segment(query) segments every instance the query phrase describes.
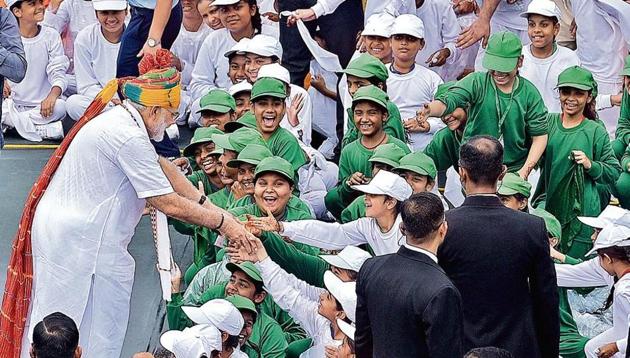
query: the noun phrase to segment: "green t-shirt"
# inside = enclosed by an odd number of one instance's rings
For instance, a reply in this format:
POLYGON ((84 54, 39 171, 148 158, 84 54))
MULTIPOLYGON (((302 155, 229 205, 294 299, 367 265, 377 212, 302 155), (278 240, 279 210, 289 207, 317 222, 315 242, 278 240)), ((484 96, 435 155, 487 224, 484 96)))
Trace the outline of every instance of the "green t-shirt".
MULTIPOLYGON (((195 170, 192 174, 187 176, 187 179, 193 184, 195 188, 198 188, 198 183, 200 180, 203 184, 204 190, 205 195, 207 196, 219 190, 209 179, 207 175, 201 170, 195 170)), ((176 231, 184 235, 194 235, 195 225, 186 223, 169 217, 169 224, 171 224, 176 231)))
MULTIPOLYGON (((405 132, 398 107, 392 102, 388 100, 387 106, 389 117, 384 126, 384 131, 388 134, 404 142, 407 141, 405 132)), ((359 138, 360 133, 357 128, 354 122, 353 112, 351 108, 347 108, 348 115, 347 130, 342 140, 342 148, 359 138)))
POLYGON ((463 142, 474 135, 489 135, 497 138, 501 138, 504 144, 504 162, 510 172, 519 170, 525 163, 533 137, 547 134, 548 130, 546 117, 547 111, 539 92, 531 82, 524 78, 518 76, 518 86, 512 93, 506 94, 497 89, 490 74, 485 72, 474 72, 457 82, 450 90, 436 98, 447 106, 444 114, 450 114, 457 108, 465 108, 469 103, 468 118, 463 135, 463 142))
POLYGON ((431 158, 434 162, 438 171, 446 170, 452 166, 457 170, 459 158, 459 150, 461 143, 461 139, 457 133, 447 128, 442 128, 436 132, 430 142, 424 150, 424 153, 431 158))
POLYGON ((615 139, 620 140, 627 145, 630 144, 630 95, 625 87, 623 90, 622 100, 621 104, 620 115, 616 129, 615 135, 615 139))
POLYGON ((306 154, 301 148, 298 141, 292 133, 284 128, 279 127, 266 142, 269 149, 274 156, 278 156, 283 158, 291 163, 295 172, 301 167, 308 162, 306 154))
POLYGON ((601 122, 587 119, 574 128, 564 128, 559 113, 551 113, 549 117, 549 138, 544 155, 542 159, 541 174, 534 198, 534 203, 544 197, 544 208, 559 220, 563 229, 559 251, 566 253, 571 246, 574 239, 584 243, 591 243, 590 237, 592 230, 578 220, 576 216, 598 216, 603 209, 600 203, 599 195, 596 185, 600 184, 608 186, 613 185, 619 176, 621 168, 613 153, 608 135, 601 122), (588 171, 570 159, 572 150, 582 150, 592 162, 592 167, 588 171))
POLYGON ((234 197, 228 186, 227 186, 212 194, 207 197, 213 204, 225 210, 229 207, 230 204, 234 201, 234 197))
POLYGON ((365 195, 361 195, 354 200, 343 210, 341 214, 341 219, 340 217, 342 223, 347 223, 356 220, 360 218, 365 217, 366 213, 366 208, 364 199, 365 195))

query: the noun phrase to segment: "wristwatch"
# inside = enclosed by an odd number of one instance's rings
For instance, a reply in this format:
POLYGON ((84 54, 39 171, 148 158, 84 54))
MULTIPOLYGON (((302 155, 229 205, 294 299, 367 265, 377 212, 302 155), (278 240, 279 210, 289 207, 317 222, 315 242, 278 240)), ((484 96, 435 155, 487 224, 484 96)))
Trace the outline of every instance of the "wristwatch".
POLYGON ((160 43, 161 42, 152 38, 148 38, 147 41, 147 45, 152 48, 158 46, 160 43))

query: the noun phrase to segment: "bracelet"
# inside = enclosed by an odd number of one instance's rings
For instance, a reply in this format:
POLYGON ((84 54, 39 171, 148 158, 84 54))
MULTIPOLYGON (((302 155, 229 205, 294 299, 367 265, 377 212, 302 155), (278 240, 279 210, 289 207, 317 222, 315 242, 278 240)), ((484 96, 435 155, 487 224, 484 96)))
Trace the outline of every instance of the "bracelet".
POLYGON ((202 195, 198 202, 199 205, 203 205, 207 199, 207 196, 206 195, 202 195))
POLYGON ((225 217, 223 213, 221 213, 221 220, 218 226, 214 229, 212 230, 220 230, 220 229, 224 223, 224 221, 225 217))

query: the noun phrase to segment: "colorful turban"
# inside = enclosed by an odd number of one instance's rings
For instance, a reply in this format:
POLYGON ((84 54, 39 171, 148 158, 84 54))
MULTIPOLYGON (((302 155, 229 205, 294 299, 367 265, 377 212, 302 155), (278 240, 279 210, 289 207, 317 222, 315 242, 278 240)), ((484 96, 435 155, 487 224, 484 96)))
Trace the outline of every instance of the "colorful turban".
POLYGON ((171 67, 166 69, 152 70, 134 79, 126 81, 122 88, 123 95, 131 101, 148 107, 155 106, 176 110, 179 108, 181 92, 180 75, 176 69, 171 67))

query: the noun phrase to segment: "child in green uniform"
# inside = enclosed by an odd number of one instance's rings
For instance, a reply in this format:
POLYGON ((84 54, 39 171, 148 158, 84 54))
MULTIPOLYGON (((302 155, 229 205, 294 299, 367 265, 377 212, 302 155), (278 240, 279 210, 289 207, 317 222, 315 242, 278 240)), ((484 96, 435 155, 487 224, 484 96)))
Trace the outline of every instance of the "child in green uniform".
POLYGON ((243 191, 244 195, 239 199, 230 204, 229 209, 254 203, 253 197, 254 191, 254 175, 256 167, 261 160, 268 157, 271 157, 272 155, 268 148, 264 145, 256 144, 249 144, 238 154, 237 158, 228 161, 226 166, 237 169, 237 181, 239 184, 239 190, 243 191))
POLYGON ((531 82, 518 75, 518 70, 522 63, 522 45, 520 40, 513 32, 497 32, 490 37, 482 63, 488 72, 475 72, 458 81, 449 91, 443 94, 419 111, 417 119, 422 122, 431 117, 452 113, 456 108, 465 108, 469 103, 468 118, 463 133, 463 140, 475 135, 491 135, 503 141, 505 151, 504 160, 509 172, 517 172, 523 178, 527 178, 530 172, 535 166, 545 150, 547 141, 547 112, 539 92, 531 82))
POLYGON ((626 57, 624 67, 621 74, 624 78, 624 82, 619 120, 618 121, 615 134, 615 139, 612 143, 613 149, 617 158, 621 160, 624 152, 630 143, 630 55, 626 57))
POLYGON ((630 144, 629 144, 624 155, 621 160, 622 173, 621 174, 615 185, 615 195, 619 200, 620 206, 626 209, 630 209, 630 144))
POLYGON ((597 92, 597 84, 590 72, 578 66, 573 66, 562 72, 558 78, 558 84, 562 113, 553 113, 549 115, 549 137, 534 202, 540 202, 540 206, 555 216, 562 225, 562 239, 559 245, 559 251, 575 258, 582 258, 592 245, 590 228, 581 224, 577 217, 581 215, 588 216, 597 216, 602 210, 597 185, 612 186, 620 175, 620 166, 615 157, 605 128, 594 119, 596 115, 593 102, 597 92))
MULTIPOLYGON (((376 86, 384 91, 387 91, 386 82, 389 76, 388 71, 384 64, 374 56, 367 54, 362 54, 348 64, 347 68, 342 72, 346 74, 348 91, 353 98, 359 88, 371 85, 376 86)), ((406 141, 405 130, 404 130, 399 111, 395 104, 388 99, 386 107, 389 114, 389 118, 384 127, 385 132, 394 137, 402 141, 406 141)), ((359 138, 360 133, 355 123, 352 108, 347 109, 348 118, 346 132, 342 140, 342 148, 359 138)))
POLYGON ((339 218, 342 210, 359 195, 351 189, 349 185, 359 185, 364 184, 371 173, 371 168, 369 160, 377 147, 386 143, 392 143, 400 147, 406 153, 411 152, 406 144, 388 134, 384 130, 384 125, 388 120, 387 104, 388 100, 387 94, 375 86, 371 85, 358 89, 354 96, 352 106, 355 124, 361 134, 359 138, 342 149, 339 164, 339 182, 338 186, 329 191, 325 197, 326 207, 334 217, 339 218))
POLYGON ((251 110, 256 119, 256 125, 272 154, 283 158, 290 162, 295 172, 302 166, 308 162, 308 158, 301 148, 297 139, 286 129, 280 127, 280 123, 286 111, 286 105, 285 100, 287 96, 285 83, 273 78, 265 77, 256 81, 253 86, 251 98, 252 106, 251 110))
POLYGON ((216 126, 218 128, 222 131, 224 131, 226 122, 236 121, 236 104, 234 99, 227 91, 220 89, 214 89, 200 99, 200 109, 196 112, 200 114, 198 125, 202 127, 216 126))
MULTIPOLYGON (((392 172, 394 167, 395 167, 399 164, 399 160, 406 154, 400 147, 392 143, 388 143, 377 147, 369 161, 372 165, 371 173, 372 177, 380 170, 384 170, 392 172)), ((344 223, 352 221, 365 216, 365 208, 364 195, 360 195, 349 205, 341 212, 341 222, 344 223)), ((360 173, 355 173, 355 175, 363 175, 360 173)))
POLYGON ((512 173, 507 173, 503 178, 498 186, 497 193, 500 199, 505 206, 514 210, 527 212, 528 202, 531 192, 531 184, 516 174, 512 173))

